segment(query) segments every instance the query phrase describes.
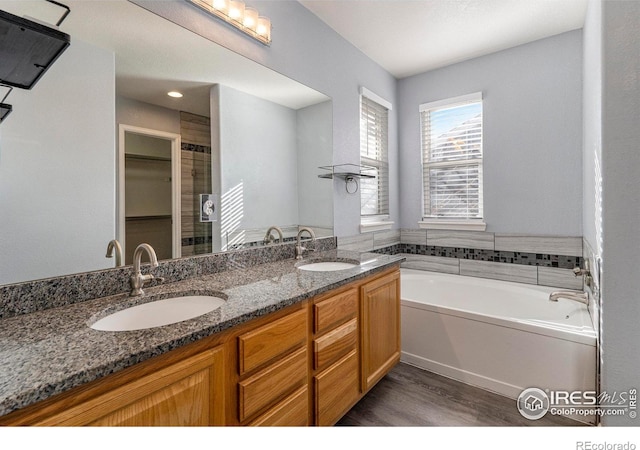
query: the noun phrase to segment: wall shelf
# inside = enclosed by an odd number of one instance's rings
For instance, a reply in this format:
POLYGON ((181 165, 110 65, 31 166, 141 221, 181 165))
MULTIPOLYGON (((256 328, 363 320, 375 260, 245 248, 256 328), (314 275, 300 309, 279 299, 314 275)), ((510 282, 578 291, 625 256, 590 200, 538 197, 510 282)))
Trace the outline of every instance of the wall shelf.
POLYGON ((319 169, 326 170, 330 172, 318 175, 319 178, 332 179, 335 177, 342 178, 346 180, 360 178, 375 178, 375 175, 366 172, 375 171, 375 167, 356 164, 339 164, 341 165, 325 166, 320 166, 319 169))
POLYGON ((352 194, 356 193, 358 190, 358 179, 372 179, 376 178, 375 174, 376 168, 371 166, 356 164, 339 164, 341 165, 325 166, 321 166, 318 168, 329 172, 318 175, 319 178, 330 179, 339 178, 344 179, 347 193, 352 194), (350 184, 352 187, 351 191, 349 188, 350 184), (355 184, 355 190, 353 187, 355 184))

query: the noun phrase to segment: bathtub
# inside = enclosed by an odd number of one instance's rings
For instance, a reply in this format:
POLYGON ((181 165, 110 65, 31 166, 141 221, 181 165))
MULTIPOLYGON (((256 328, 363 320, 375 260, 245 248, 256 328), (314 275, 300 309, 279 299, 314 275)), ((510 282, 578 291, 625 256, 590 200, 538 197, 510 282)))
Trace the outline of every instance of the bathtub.
MULTIPOLYGON (((556 303, 548 300, 549 294, 556 289, 532 285, 407 269, 402 268, 401 273, 402 361, 427 370, 516 399, 523 389, 531 387, 553 390, 596 390, 596 335, 586 305, 563 299, 556 303)), ((593 422, 593 418, 581 417, 582 421, 593 422)))

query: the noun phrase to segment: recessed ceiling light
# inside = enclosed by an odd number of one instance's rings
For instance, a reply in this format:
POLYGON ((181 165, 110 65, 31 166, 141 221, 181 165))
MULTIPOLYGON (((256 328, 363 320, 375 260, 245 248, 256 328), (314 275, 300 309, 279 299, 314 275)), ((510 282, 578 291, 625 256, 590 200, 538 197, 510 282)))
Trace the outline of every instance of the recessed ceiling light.
POLYGON ((175 91, 172 91, 167 93, 167 95, 174 98, 182 98, 183 96, 183 94, 179 92, 175 91))

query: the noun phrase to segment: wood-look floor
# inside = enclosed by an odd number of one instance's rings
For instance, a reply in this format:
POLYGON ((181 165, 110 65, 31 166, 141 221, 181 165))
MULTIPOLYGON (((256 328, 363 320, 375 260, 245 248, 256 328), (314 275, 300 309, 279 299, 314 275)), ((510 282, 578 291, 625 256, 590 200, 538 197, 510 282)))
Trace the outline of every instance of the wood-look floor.
POLYGON ((585 424, 560 416, 548 414, 541 419, 533 421, 523 417, 517 410, 516 401, 400 362, 357 404, 339 421, 337 425, 350 426, 584 426, 585 424))

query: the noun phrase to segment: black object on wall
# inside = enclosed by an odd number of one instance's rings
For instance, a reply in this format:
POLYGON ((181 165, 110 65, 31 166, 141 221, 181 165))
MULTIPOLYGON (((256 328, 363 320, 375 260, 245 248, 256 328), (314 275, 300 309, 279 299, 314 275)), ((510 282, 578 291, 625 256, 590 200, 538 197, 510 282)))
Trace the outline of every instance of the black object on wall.
MULTIPOLYGON (((0 84, 26 89, 31 89, 49 68, 70 44, 70 36, 58 30, 24 18, 0 10, 0 84)), ((68 13, 68 8, 56 2, 50 2, 66 8, 68 13)))
POLYGON ((4 103, 0 103, 0 123, 10 114, 12 110, 12 106, 8 104, 4 103))

